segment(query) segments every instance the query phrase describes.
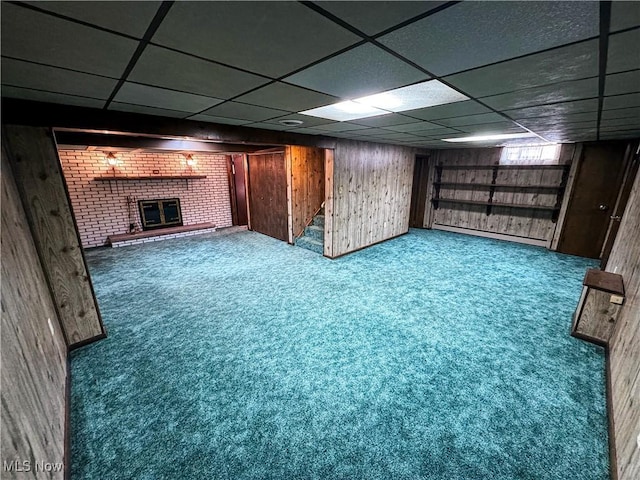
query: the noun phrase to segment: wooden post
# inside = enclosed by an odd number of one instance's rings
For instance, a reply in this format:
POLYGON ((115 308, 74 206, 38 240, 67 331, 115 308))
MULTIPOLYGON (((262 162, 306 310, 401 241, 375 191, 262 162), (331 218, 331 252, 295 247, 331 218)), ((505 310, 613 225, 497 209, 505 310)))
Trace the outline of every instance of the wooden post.
POLYGON ((35 244, 70 348, 78 347, 106 336, 84 256, 62 172, 52 131, 46 128, 17 126, 5 126, 4 136, 12 168, 35 244))

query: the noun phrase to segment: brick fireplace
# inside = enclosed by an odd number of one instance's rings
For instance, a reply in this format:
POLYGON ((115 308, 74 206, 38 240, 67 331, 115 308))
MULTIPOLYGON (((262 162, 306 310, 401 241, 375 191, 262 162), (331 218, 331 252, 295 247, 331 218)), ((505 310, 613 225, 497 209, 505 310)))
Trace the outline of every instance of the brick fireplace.
POLYGON ((106 245, 108 236, 130 233, 132 223, 135 230, 142 231, 144 227, 138 201, 178 200, 182 225, 187 226, 213 222, 218 228, 232 225, 226 157, 222 155, 193 153, 196 165, 187 166, 185 156, 179 153, 115 151, 116 166, 109 164, 106 153, 101 150, 72 149, 64 148, 59 151, 62 166, 83 248, 106 245), (96 181, 96 178, 105 176, 124 177, 147 176, 145 180, 107 181, 96 181), (204 177, 190 180, 152 177, 181 176, 189 173, 204 177))

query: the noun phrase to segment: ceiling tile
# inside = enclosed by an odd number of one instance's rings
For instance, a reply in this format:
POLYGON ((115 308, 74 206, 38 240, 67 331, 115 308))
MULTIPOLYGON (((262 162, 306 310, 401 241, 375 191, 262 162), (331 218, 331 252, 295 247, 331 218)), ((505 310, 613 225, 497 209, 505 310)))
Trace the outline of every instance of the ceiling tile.
POLYGON ((553 129, 560 129, 564 130, 568 129, 585 128, 597 128, 597 118, 598 117, 579 121, 571 121, 561 118, 542 117, 544 118, 530 119, 522 122, 522 125, 534 131, 545 131, 553 129))
POLYGON ((212 97, 227 99, 269 82, 266 78, 244 72, 159 47, 149 45, 145 49, 130 75, 128 80, 212 97))
POLYGON ((600 139, 617 139, 630 138, 634 139, 640 137, 640 129, 636 129, 638 130, 624 131, 613 132, 605 133, 601 132, 600 139))
POLYGON ((101 75, 120 78, 137 46, 137 41, 57 18, 21 7, 3 2, 2 7, 1 38, 1 49, 2 55, 71 69, 101 75))
POLYGON ((631 70, 640 69, 640 48, 637 46, 640 45, 640 29, 631 30, 631 31, 610 35, 609 38, 607 64, 607 74, 631 70))
POLYGON ((402 141, 415 141, 419 139, 421 137, 407 133, 395 132, 391 132, 387 134, 381 137, 387 140, 402 141))
POLYGON ((301 111, 338 102, 340 100, 335 97, 278 82, 272 84, 262 87, 254 91, 236 98, 236 101, 262 106, 290 111, 301 111))
POLYGON ((2 85, 2 96, 4 97, 35 101, 86 107, 95 108, 101 108, 105 105, 105 100, 55 93, 10 86, 2 85))
POLYGON ((609 75, 606 76, 605 85, 605 95, 607 96, 621 94, 640 92, 640 70, 633 70, 633 71, 609 75))
POLYGON ((635 93, 631 94, 621 95, 607 97, 604 98, 603 109, 622 109, 632 107, 636 107, 640 106, 640 93, 635 93))
POLYGON ((269 123, 278 123, 282 120, 299 120, 303 122, 300 126, 300 128, 307 127, 315 127, 321 125, 325 125, 331 123, 332 121, 327 119, 294 113, 293 113, 282 116, 279 116, 266 121, 269 123))
POLYGON ((277 131, 283 131, 290 130, 291 127, 275 123, 261 122, 255 122, 244 126, 248 127, 265 129, 277 131))
POLYGON ((599 34, 599 6, 597 2, 558 2, 462 2, 440 12, 380 38, 381 42, 435 74, 444 75, 534 52, 595 36, 599 34))
POLYGON ((262 121, 275 117, 279 117, 288 113, 287 111, 278 110, 257 106, 234 102, 227 102, 209 109, 201 113, 208 115, 239 119, 243 120, 262 121))
POLYGON ((393 113, 384 115, 380 115, 375 117, 366 118, 357 120, 353 120, 353 124, 354 123, 370 127, 387 127, 411 123, 415 123, 416 119, 399 114, 393 113))
POLYGON ((590 78, 592 79, 579 80, 564 82, 550 86, 536 87, 520 91, 493 96, 485 97, 481 99, 486 104, 498 110, 515 109, 528 106, 541 105, 558 102, 596 97, 598 94, 598 78, 590 78))
POLYGON ((455 127, 465 125, 483 124, 484 123, 500 122, 506 120, 502 116, 496 113, 490 112, 492 113, 487 113, 474 115, 451 118, 438 120, 438 123, 446 126, 455 127))
POLYGON ((351 2, 329 1, 320 1, 316 4, 368 35, 373 35, 435 8, 447 2, 419 1, 363 1, 351 2))
POLYGON ((518 109, 512 109, 503 111, 511 118, 517 120, 525 118, 562 115, 587 112, 597 112, 598 108, 598 99, 590 99, 588 100, 581 100, 568 102, 564 102, 518 109))
POLYGON ((424 120, 435 120, 454 117, 490 112, 491 110, 481 105, 475 101, 470 100, 455 103, 407 111, 402 113, 405 115, 424 120))
POLYGON ((590 41, 497 64, 446 77, 445 80, 473 97, 480 97, 498 94, 557 82, 584 78, 598 75, 598 40, 590 41))
POLYGON ((1 58, 3 91, 5 85, 10 85, 52 92, 103 99, 108 99, 118 80, 83 73, 21 61, 1 58))
POLYGON ((476 134, 505 133, 517 133, 526 132, 526 130, 516 125, 512 122, 506 121, 497 122, 475 125, 470 125, 457 127, 464 132, 476 134))
POLYGON ((216 116, 201 114, 196 114, 187 118, 190 120, 200 121, 212 123, 216 123, 232 125, 246 125, 252 122, 248 120, 242 120, 216 116))
POLYGON ((362 125, 358 125, 347 122, 337 122, 329 124, 319 125, 316 128, 327 131, 327 134, 333 135, 338 132, 345 132, 349 131, 360 130, 368 128, 368 127, 362 125))
POLYGON ((362 39, 298 2, 176 2, 152 39, 153 42, 251 71, 275 77, 282 76, 361 40, 362 39))
POLYGON ((355 133, 360 136, 366 136, 387 135, 393 133, 395 133, 388 130, 382 128, 378 128, 374 127, 375 128, 369 128, 361 130, 359 130, 355 133))
POLYGON ((180 92, 142 85, 129 82, 125 82, 114 98, 114 101, 183 112, 188 112, 195 113, 222 102, 222 100, 214 98, 180 92))
POLYGON ((395 125, 386 127, 387 129, 403 133, 410 133, 420 131, 424 131, 430 129, 438 129, 443 127, 437 124, 432 123, 425 121, 418 121, 409 124, 395 125))
POLYGON ((627 118, 631 117, 632 118, 640 119, 640 107, 634 107, 630 108, 626 108, 611 110, 603 110, 602 115, 602 119, 608 119, 627 118))
POLYGON ((626 117, 628 118, 608 119, 602 119, 600 124, 601 128, 608 129, 608 128, 617 127, 617 129, 624 127, 629 128, 640 129, 640 117, 626 117))
POLYGON ((460 135, 460 130, 456 129, 448 128, 444 128, 432 129, 430 128, 423 131, 415 131, 411 133, 421 137, 433 138, 437 137, 440 138, 447 135, 460 135))
POLYGON ((611 10, 610 31, 612 32, 640 25, 640 4, 637 0, 633 1, 626 1, 613 1, 612 4, 611 10))
POLYGON ((30 1, 25 3, 30 4, 42 9, 66 16, 138 38, 142 38, 162 2, 156 1, 97 1, 91 2, 90 9, 86 2, 76 1, 30 1))
POLYGON ((157 108, 143 105, 139 105, 127 103, 117 102, 115 101, 110 104, 108 109, 111 110, 122 111, 136 113, 167 117, 184 118, 191 114, 188 112, 161 108, 157 108))
POLYGON ((346 99, 350 99, 381 92, 429 78, 426 74, 412 67, 381 49, 371 44, 365 44, 302 71, 283 80, 287 82, 330 94, 346 99))

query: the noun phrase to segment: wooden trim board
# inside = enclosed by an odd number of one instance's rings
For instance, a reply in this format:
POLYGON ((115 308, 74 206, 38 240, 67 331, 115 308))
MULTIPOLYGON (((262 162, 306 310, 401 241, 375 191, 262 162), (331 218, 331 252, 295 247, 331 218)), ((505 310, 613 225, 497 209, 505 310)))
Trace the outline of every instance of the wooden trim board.
POLYGON ((550 243, 549 241, 532 239, 524 237, 520 237, 483 231, 479 230, 475 230, 436 224, 433 224, 431 229, 477 236, 482 237, 508 241, 530 245, 538 246, 548 248, 550 243))

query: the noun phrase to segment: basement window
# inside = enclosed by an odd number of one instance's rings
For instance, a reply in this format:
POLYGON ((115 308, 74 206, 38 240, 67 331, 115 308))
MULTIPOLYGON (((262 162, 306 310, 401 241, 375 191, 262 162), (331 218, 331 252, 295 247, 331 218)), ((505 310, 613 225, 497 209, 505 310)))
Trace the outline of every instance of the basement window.
POLYGON ((560 150, 561 145, 557 144, 551 145, 524 146, 506 147, 503 148, 500 160, 500 164, 505 165, 528 165, 533 164, 537 165, 546 164, 559 164, 560 150))

